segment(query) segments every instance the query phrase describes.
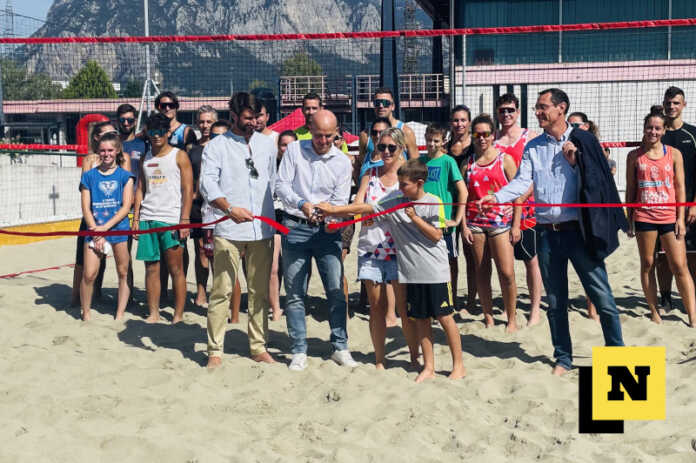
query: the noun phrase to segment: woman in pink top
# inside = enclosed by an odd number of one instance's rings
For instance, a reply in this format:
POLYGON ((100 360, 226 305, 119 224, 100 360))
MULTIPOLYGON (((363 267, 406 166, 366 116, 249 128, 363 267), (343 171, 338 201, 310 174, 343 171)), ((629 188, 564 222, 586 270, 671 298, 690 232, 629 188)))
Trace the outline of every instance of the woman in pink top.
POLYGON ((484 314, 485 327, 492 327, 494 323, 492 312, 492 296, 490 275, 491 257, 495 261, 507 316, 507 332, 517 331, 516 316, 516 305, 517 291, 514 272, 514 252, 510 240, 510 230, 512 219, 512 206, 494 206, 480 212, 475 201, 497 191, 509 182, 515 175, 517 170, 514 159, 509 155, 501 152, 494 147, 495 127, 493 120, 486 114, 481 114, 474 119, 471 125, 475 155, 473 159, 469 161, 465 177, 468 189, 467 222, 468 230, 462 233, 470 232, 473 236, 464 236, 468 242, 473 242, 473 250, 476 280, 480 301, 484 314))
MULTIPOLYGON (((696 326, 696 303, 694 295, 694 285, 686 263, 686 250, 684 236, 686 230, 684 218, 685 207, 661 206, 656 205, 629 209, 630 236, 636 236, 641 262, 641 284, 650 309, 652 322, 661 323, 661 318, 657 310, 657 286, 653 270, 656 240, 659 239, 662 247, 665 251, 670 268, 676 279, 678 288, 688 315, 691 328, 696 326)), ((680 151, 662 144, 661 139, 665 132, 666 120, 661 106, 654 106, 644 122, 644 133, 641 146, 627 154, 627 182, 626 201, 655 204, 681 202, 685 202, 683 158, 680 151)))

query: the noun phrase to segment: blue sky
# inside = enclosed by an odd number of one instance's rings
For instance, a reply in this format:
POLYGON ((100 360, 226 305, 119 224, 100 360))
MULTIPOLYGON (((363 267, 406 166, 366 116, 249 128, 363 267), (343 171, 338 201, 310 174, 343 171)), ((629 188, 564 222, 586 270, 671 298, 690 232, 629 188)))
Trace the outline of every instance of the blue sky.
MULTIPOLYGON (((53 2, 53 0, 32 0, 30 1, 13 1, 14 9, 16 13, 43 19, 45 18, 49 8, 53 2)), ((6 1, 2 0, 0 4, 4 7, 6 1)))
MULTIPOLYGON (((16 0, 12 2, 13 4, 15 13, 33 17, 41 19, 45 19, 48 11, 54 0, 16 0)), ((19 19, 16 24, 23 24, 38 28, 40 25, 38 22, 19 19)), ((15 31, 21 35, 32 33, 35 31, 20 30, 15 31)), ((4 8, 5 4, 5 0, 0 0, 0 7, 4 8)))

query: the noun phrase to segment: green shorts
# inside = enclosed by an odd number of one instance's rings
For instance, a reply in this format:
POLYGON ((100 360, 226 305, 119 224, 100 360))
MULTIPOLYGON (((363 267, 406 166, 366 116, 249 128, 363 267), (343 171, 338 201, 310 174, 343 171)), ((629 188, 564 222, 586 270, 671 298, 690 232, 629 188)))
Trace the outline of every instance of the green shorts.
MULTIPOLYGON (((137 260, 153 262, 152 261, 161 261, 161 254, 166 250, 183 244, 178 238, 178 231, 174 231, 157 232, 139 235, 136 258, 137 260)), ((156 221, 141 220, 139 223, 139 229, 143 231, 166 226, 177 225, 156 221)))

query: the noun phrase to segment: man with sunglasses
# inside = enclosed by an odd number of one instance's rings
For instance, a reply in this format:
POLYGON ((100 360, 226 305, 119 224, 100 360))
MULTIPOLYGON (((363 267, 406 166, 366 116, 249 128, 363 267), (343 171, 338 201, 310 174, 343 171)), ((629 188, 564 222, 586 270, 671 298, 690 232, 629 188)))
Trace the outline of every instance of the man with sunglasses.
MULTIPOLYGON (((150 117, 146 125, 151 149, 147 152, 140 165, 139 183, 135 198, 133 229, 144 231, 178 224, 189 225, 193 193, 193 183, 191 163, 186 152, 169 145, 167 136, 169 132, 170 120, 164 114, 158 113, 150 117)), ((160 296, 162 288, 160 270, 165 263, 172 280, 175 297, 175 311, 172 324, 182 322, 186 299, 186 278, 183 266, 183 248, 190 229, 184 228, 176 231, 152 232, 138 236, 137 260, 145 261, 147 300, 150 314, 146 321, 154 324, 160 320, 160 296)))
POLYGON ((307 365, 306 316, 304 299, 307 291, 306 284, 312 257, 316 260, 329 304, 330 340, 335 350, 331 358, 340 365, 352 367, 356 365, 348 349, 346 323, 346 304, 343 292, 343 268, 341 262, 341 234, 327 229, 314 205, 324 201, 338 206, 347 204, 350 195, 352 166, 350 159, 332 144, 337 128, 337 119, 331 111, 321 110, 313 115, 311 129, 312 139, 290 143, 279 167, 276 192, 284 207, 284 224, 291 230, 282 240, 284 281, 287 298, 285 311, 289 335, 292 341, 292 360, 289 368, 294 371, 304 370, 307 365))
POLYGON ((186 151, 186 147, 195 141, 195 134, 189 125, 181 123, 177 119, 177 113, 180 106, 179 101, 176 95, 169 91, 164 91, 157 96, 155 100, 155 107, 160 113, 164 115, 170 120, 169 135, 169 145, 186 151))
POLYGON ((229 102, 230 116, 232 120, 231 131, 216 137, 205 145, 203 152, 200 190, 204 198, 215 208, 230 219, 217 224, 214 231, 214 251, 213 282, 207 317, 208 349, 208 368, 219 367, 223 353, 229 303, 229 295, 232 291, 241 267, 241 255, 245 256, 249 299, 248 320, 248 334, 251 357, 257 362, 274 363, 273 359, 266 349, 268 332, 269 284, 273 251, 274 229, 262 221, 253 219, 255 216, 274 217, 273 193, 276 176, 276 148, 272 139, 256 131, 256 101, 253 95, 244 92, 234 93, 229 102))
MULTIPOLYGON (((521 260, 525 263, 528 288, 531 306, 528 327, 538 324, 540 320, 540 307, 543 284, 539 267, 536 249, 536 237, 534 209, 530 207, 523 208, 516 208, 513 218, 510 234, 510 239, 514 247, 514 256, 516 260, 521 260)), ((497 122, 501 126, 495 137, 495 146, 498 150, 511 156, 514 160, 517 168, 519 168, 527 141, 534 139, 538 134, 528 129, 523 129, 518 125, 519 113, 519 100, 513 93, 507 93, 500 96, 495 102, 497 122)), ((534 202, 533 189, 530 186, 528 201, 534 202)))
MULTIPOLYGON (((405 135, 407 146, 407 152, 404 153, 406 159, 414 158, 418 158, 420 155, 413 130, 401 121, 396 119, 394 115, 394 98, 391 89, 384 87, 377 89, 374 95, 373 104, 376 118, 384 118, 389 120, 390 126, 401 129, 405 135)), ((365 164, 370 163, 374 166, 381 166, 381 160, 373 160, 374 146, 371 135, 366 130, 360 133, 359 146, 359 163, 361 167, 361 176, 368 168, 363 168, 365 164)))
MULTIPOLYGON (((606 345, 611 346, 623 346, 621 323, 603 258, 598 252, 609 253, 619 244, 615 226, 626 226, 626 221, 622 211, 616 210, 602 223, 594 221, 590 230, 578 207, 536 208, 538 236, 538 256, 542 277, 549 303, 547 314, 554 348, 555 365, 552 371, 554 375, 562 375, 572 368, 572 346, 568 316, 568 262, 570 261, 598 311, 606 345), (606 238, 615 238, 602 249, 593 241, 586 245, 586 240, 593 239, 590 235, 603 230, 606 238)), ((580 171, 595 173, 591 188, 609 198, 618 196, 613 179, 609 178, 606 163, 602 160, 603 166, 587 151, 580 157, 575 143, 597 149, 598 156, 601 148, 595 137, 587 132, 575 129, 565 121, 570 103, 567 93, 557 88, 550 88, 540 92, 535 107, 535 114, 544 133, 526 144, 517 176, 494 194, 489 194, 478 201, 479 209, 486 209, 486 203, 508 203, 527 194, 529 187, 533 185, 537 203, 580 203, 582 198, 588 198, 588 184, 584 181, 580 171)))

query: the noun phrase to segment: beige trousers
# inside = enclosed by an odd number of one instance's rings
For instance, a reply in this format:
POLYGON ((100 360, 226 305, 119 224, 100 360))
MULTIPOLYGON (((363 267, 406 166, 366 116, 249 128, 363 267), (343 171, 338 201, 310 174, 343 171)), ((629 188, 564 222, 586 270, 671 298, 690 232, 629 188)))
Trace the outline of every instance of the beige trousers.
POLYGON ((251 356, 264 353, 268 330, 269 284, 272 260, 273 240, 269 239, 254 241, 232 241, 216 236, 214 240, 213 284, 207 316, 208 352, 209 356, 222 357, 229 310, 229 299, 241 267, 240 255, 244 252, 246 264, 248 293, 248 334, 251 356))

